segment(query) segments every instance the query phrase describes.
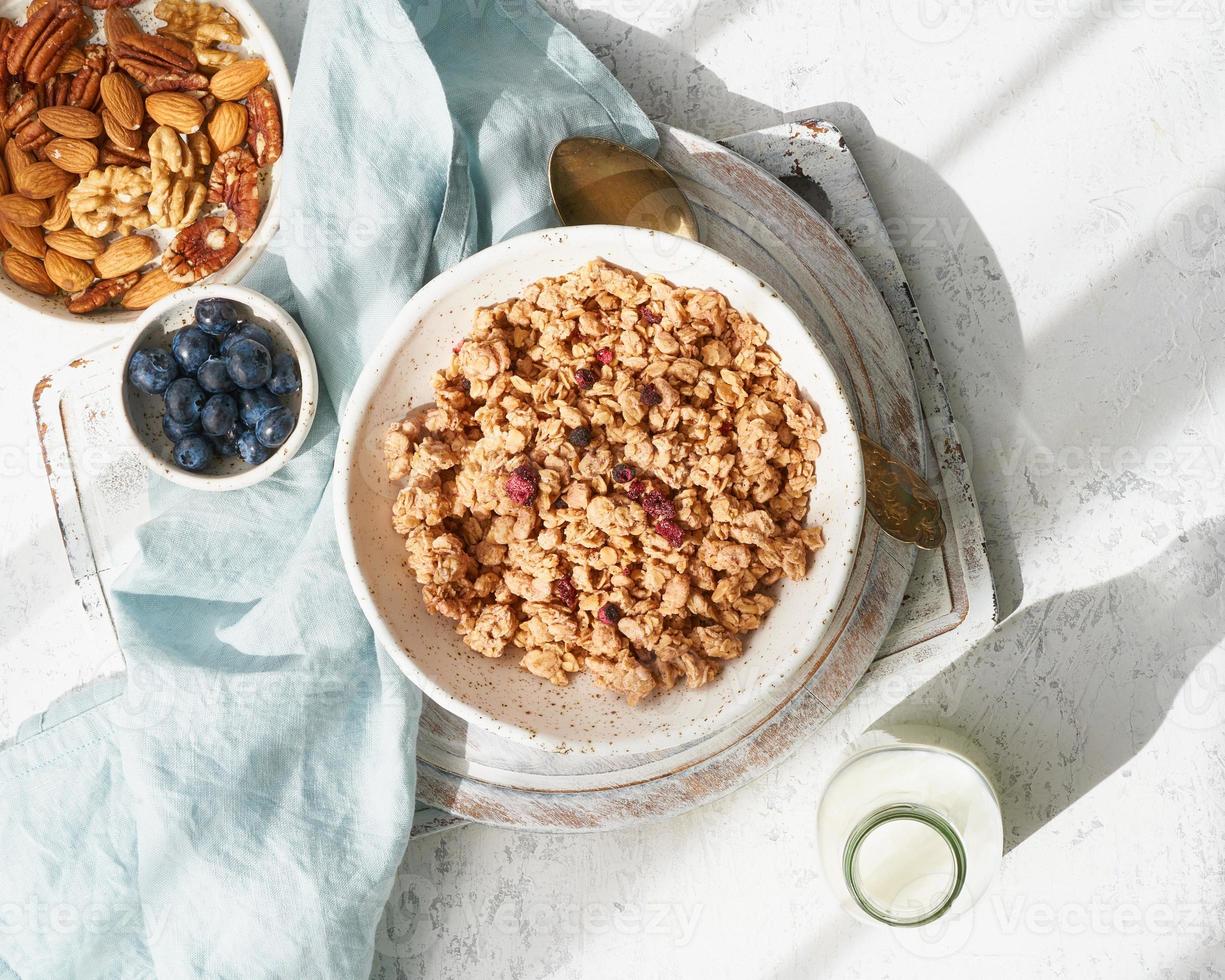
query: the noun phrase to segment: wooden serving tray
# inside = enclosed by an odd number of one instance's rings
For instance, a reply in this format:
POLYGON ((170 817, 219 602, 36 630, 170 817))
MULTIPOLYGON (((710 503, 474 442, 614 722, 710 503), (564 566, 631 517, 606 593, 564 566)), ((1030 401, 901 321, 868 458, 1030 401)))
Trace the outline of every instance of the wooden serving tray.
MULTIPOLYGON (((601 759, 533 751, 473 729, 435 705, 427 705, 418 742, 418 834, 439 830, 465 819, 536 830, 600 830, 681 812, 732 790, 769 769, 826 720, 875 659, 906 653, 893 663, 959 647, 964 636, 978 636, 994 622, 995 603, 976 504, 939 374, 888 235, 849 151, 834 126, 810 122, 771 128, 717 144, 661 126, 661 161, 679 176, 698 213, 706 242, 755 271, 820 331, 858 408, 863 431, 921 470, 941 489, 951 534, 942 551, 920 554, 889 539, 868 522, 850 587, 827 638, 796 677, 789 696, 703 741, 669 753, 601 759), (894 321, 863 335, 832 316, 828 290, 878 290, 894 321), (806 199, 829 205, 824 218, 771 174, 786 178, 806 199), (812 266, 828 270, 832 254, 839 273, 814 280, 812 266)), ((146 475, 138 460, 123 447, 108 400, 115 348, 107 345, 40 382, 34 398, 48 474, 72 570, 101 643, 118 650, 106 597, 110 583, 134 552, 133 529, 146 517, 146 475)))

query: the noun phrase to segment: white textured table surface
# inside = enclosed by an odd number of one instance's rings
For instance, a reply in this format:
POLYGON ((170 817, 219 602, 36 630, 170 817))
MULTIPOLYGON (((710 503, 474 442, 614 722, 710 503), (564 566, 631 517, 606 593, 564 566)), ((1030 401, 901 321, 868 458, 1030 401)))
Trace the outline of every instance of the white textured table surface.
MULTIPOLYGON (((547 7, 598 52, 653 117, 714 138, 813 113, 841 126, 889 223, 964 428, 1007 622, 900 706, 886 665, 830 731, 760 782, 679 820, 609 835, 561 838, 469 827, 411 845, 394 904, 418 914, 411 929, 379 942, 382 975, 480 978, 765 977, 1218 977, 1225 973, 1225 649, 1225 428, 1219 410, 1225 385, 1225 12, 1215 0, 1032 0, 813 4, 808 0, 546 0, 547 7), (954 725, 980 740, 998 771, 1010 848, 1001 876, 972 917, 944 930, 896 933, 854 925, 833 908, 816 871, 814 812, 837 745, 884 713, 954 725)), ((5 310, 6 366, 0 374, 0 730, 7 731, 94 666, 78 642, 84 618, 63 558, 31 420, 30 393, 39 376, 107 336, 94 326, 14 326, 5 310)), ((260 2, 292 54, 302 12, 299 0, 260 2)))

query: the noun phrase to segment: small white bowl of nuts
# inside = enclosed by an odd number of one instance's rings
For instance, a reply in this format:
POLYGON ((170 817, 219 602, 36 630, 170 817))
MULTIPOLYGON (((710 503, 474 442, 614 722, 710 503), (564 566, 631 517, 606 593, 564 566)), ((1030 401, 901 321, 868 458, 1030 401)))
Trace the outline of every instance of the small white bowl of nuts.
POLYGON ((220 5, 187 0, 121 0, 106 7, 98 0, 0 0, 0 273, 0 297, 61 321, 105 324, 130 323, 156 301, 188 285, 237 282, 250 270, 277 229, 277 161, 283 151, 283 116, 292 89, 288 72, 272 33, 246 0, 226 0, 220 5))

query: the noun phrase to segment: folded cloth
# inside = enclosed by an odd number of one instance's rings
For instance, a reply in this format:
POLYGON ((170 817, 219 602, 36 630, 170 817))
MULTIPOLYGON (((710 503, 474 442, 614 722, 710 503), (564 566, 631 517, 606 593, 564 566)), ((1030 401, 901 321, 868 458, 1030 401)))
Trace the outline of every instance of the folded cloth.
POLYGON ((406 299, 430 276, 495 240, 553 223, 544 171, 550 147, 564 135, 592 132, 654 150, 655 133, 644 115, 597 60, 530 0, 490 0, 477 4, 439 0, 316 0, 310 5, 296 87, 288 114, 280 235, 249 283, 296 311, 312 342, 327 394, 305 448, 281 473, 250 489, 221 495, 192 493, 159 481, 153 490, 156 517, 139 532, 140 555, 115 592, 113 610, 127 661, 126 678, 79 691, 26 725, 0 756, 0 977, 368 977, 376 928, 409 835, 414 809, 414 740, 421 698, 374 642, 340 566, 329 487, 339 415, 365 359, 406 299))

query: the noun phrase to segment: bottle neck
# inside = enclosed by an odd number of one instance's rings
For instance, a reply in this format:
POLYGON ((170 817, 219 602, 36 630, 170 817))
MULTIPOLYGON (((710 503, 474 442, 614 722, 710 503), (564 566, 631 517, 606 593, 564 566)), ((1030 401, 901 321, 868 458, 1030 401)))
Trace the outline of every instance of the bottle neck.
POLYGON ((850 833, 843 852, 843 874, 849 893, 867 916, 891 926, 908 927, 925 925, 945 914, 960 894, 966 878, 966 855, 963 843, 953 826, 935 810, 921 804, 901 803, 878 808, 862 820, 850 833))

